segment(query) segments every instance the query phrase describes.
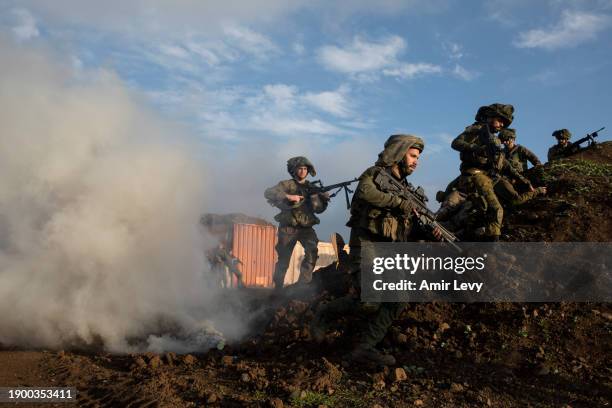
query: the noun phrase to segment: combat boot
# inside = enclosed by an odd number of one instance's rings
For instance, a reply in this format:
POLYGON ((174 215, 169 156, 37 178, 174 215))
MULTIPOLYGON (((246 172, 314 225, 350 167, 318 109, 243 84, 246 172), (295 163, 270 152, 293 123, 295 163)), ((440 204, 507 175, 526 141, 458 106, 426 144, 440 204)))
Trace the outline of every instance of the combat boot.
POLYGON ((350 356, 351 360, 357 363, 368 364, 375 364, 379 366, 392 366, 396 364, 396 359, 392 355, 383 353, 372 347, 365 345, 359 345, 351 352, 350 356))

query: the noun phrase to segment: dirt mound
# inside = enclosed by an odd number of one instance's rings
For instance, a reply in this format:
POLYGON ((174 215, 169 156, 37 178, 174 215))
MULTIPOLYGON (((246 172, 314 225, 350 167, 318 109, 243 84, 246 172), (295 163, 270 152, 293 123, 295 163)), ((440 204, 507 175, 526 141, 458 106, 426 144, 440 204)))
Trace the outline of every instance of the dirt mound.
POLYGON ((547 163, 536 178, 535 171, 531 171, 532 180, 539 185, 546 185, 549 193, 507 212, 503 234, 506 241, 533 241, 558 242, 569 241, 592 242, 608 242, 612 240, 612 225, 610 217, 612 210, 612 142, 606 142, 584 150, 568 158, 547 163))
MULTIPOLYGON (((79 406, 101 407, 134 406, 186 407, 190 406, 315 407, 431 406, 436 407, 509 406, 583 407, 608 406, 612 392, 611 372, 608 366, 612 325, 612 311, 608 305, 546 304, 412 304, 392 329, 381 345, 398 359, 398 366, 378 369, 356 365, 347 359, 348 341, 332 332, 323 346, 317 346, 310 339, 308 325, 319 297, 310 302, 292 301, 278 308, 265 331, 241 343, 203 354, 186 355, 148 353, 119 356, 102 353, 45 353, 37 371, 32 376, 50 379, 53 384, 69 384, 77 387, 79 406)), ((349 331, 356 322, 344 320, 338 323, 337 332, 349 331)), ((38 384, 37 380, 31 378, 29 384, 38 384)))

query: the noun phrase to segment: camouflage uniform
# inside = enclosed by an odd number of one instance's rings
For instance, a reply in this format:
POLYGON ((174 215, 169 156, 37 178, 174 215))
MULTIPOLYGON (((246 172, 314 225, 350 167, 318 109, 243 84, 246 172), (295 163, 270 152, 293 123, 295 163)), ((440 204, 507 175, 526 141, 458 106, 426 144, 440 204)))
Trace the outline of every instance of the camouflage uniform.
POLYGON ((219 280, 219 285, 222 287, 227 287, 226 276, 226 267, 229 271, 231 280, 231 275, 235 275, 237 279, 237 283, 239 287, 243 287, 244 285, 241 271, 237 268, 240 261, 221 245, 209 251, 208 258, 212 270, 216 273, 219 280))
MULTIPOLYGON (((528 169, 528 162, 535 166, 541 165, 541 163, 537 156, 529 149, 516 143, 513 148, 509 150, 504 148, 504 154, 506 158, 510 163, 518 172, 522 173, 528 169)), ((516 139, 516 133, 515 129, 502 129, 499 133, 499 137, 502 142, 511 139, 516 139)))
MULTIPOLYGON (((281 212, 273 218, 279 222, 277 248, 278 259, 273 276, 273 281, 276 288, 282 288, 289 263, 295 245, 299 241, 304 248, 305 254, 300 269, 299 282, 308 282, 312 281, 312 275, 318 256, 318 238, 312 226, 320 223, 319 218, 314 214, 323 212, 327 208, 328 200, 325 196, 317 194, 310 182, 306 180, 301 184, 295 178, 279 182, 276 186, 267 189, 264 195, 270 204, 279 208, 281 212), (298 204, 289 203, 286 198, 286 194, 293 195, 299 195, 305 198, 298 204)), ((317 175, 314 167, 307 158, 301 156, 289 159, 287 166, 289 173, 295 177, 295 170, 301 166, 306 166, 312 176, 317 175)))
POLYGON ((368 168, 360 177, 351 205, 351 215, 347 224, 351 229, 349 244, 350 269, 353 279, 353 290, 349 295, 320 306, 313 322, 312 328, 315 339, 323 333, 329 319, 350 313, 368 314, 367 322, 357 335, 359 341, 353 353, 370 353, 368 358, 378 362, 382 361, 392 365, 393 357, 380 355, 374 348, 384 337, 393 321, 397 319, 405 307, 405 303, 390 303, 362 304, 359 299, 361 250, 363 244, 367 242, 403 242, 418 239, 423 232, 416 228, 411 203, 391 193, 382 190, 378 181, 382 177, 393 177, 401 183, 408 184, 404 177, 399 178, 390 172, 393 165, 400 163, 409 149, 413 147, 422 151, 424 144, 420 138, 410 135, 393 135, 385 142, 385 149, 380 154, 375 166, 368 168))
MULTIPOLYGON (((559 143, 551 147, 548 151, 548 161, 557 160, 571 155, 578 151, 578 147, 572 147, 570 143, 565 146, 563 146, 559 143)), ((557 138, 558 142, 565 140, 569 141, 571 137, 571 132, 566 129, 561 129, 553 132, 551 135, 557 138)))
POLYGON ((494 186, 494 191, 498 198, 504 206, 515 206, 520 205, 534 198, 539 195, 543 194, 544 190, 541 187, 521 193, 516 190, 514 184, 507 177, 500 177, 496 182, 494 186))
MULTIPOLYGON (((495 184, 494 190, 503 205, 514 206, 522 204, 530 200, 543 192, 541 188, 520 193, 516 191, 514 180, 502 176, 495 184)), ((528 169, 528 161, 534 166, 540 166, 541 163, 536 155, 524 146, 515 144, 511 150, 505 149, 504 156, 516 171, 521 174, 528 169)), ((499 137, 502 142, 512 139, 516 139, 516 133, 515 129, 502 129, 499 133, 499 137)), ((525 186, 529 187, 531 186, 525 183, 525 186)))
MULTIPOLYGON (((487 121, 492 117, 498 117, 502 119, 506 127, 512 122, 514 109, 512 105, 493 104, 488 106, 480 107, 476 115, 476 122, 467 128, 452 142, 451 147, 460 152, 462 179, 458 182, 464 185, 470 199, 485 215, 484 234, 489 240, 497 240, 501 233, 501 228, 503 220, 503 209, 494 190, 494 186, 500 174, 505 174, 512 179, 516 179, 526 185, 530 185, 528 181, 518 173, 506 159, 500 154, 494 157, 490 156, 488 149, 487 121)), ((499 139, 495 138, 496 148, 501 149, 499 139)))

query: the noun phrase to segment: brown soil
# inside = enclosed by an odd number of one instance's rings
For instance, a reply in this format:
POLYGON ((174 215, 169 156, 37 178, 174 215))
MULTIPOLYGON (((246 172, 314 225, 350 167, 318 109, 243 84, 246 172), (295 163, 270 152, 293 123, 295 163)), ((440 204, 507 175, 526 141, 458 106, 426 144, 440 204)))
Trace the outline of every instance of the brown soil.
MULTIPOLYGON (((397 366, 382 369, 352 364, 347 358, 351 330, 359 321, 341 320, 322 346, 311 342, 308 326, 318 302, 330 298, 332 290, 323 293, 295 288, 279 298, 266 291, 244 291, 236 296, 249 299, 252 308, 267 307, 267 317, 250 338, 219 350, 194 355, 156 354, 110 355, 104 352, 52 351, 18 351, 0 348, 0 385, 71 385, 79 389, 79 406, 165 406, 363 407, 604 407, 612 405, 612 371, 610 367, 612 340, 612 308, 610 304, 579 303, 527 304, 510 303, 480 304, 435 303, 410 305, 391 330, 381 346, 397 358, 397 366)), ((612 235, 609 218, 612 201, 612 143, 602 143, 600 149, 586 150, 571 158, 545 165, 543 181, 551 193, 508 213, 506 239, 516 241, 611 241, 612 235)), ((333 265, 316 274, 318 282, 337 288, 337 275, 333 265)))

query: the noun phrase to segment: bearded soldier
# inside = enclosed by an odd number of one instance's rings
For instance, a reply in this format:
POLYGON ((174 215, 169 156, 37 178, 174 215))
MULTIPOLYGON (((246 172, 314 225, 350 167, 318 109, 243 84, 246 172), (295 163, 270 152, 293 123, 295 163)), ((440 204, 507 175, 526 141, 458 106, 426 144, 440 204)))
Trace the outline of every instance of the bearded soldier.
POLYGON ((572 135, 570 131, 566 129, 561 129, 553 132, 551 135, 557 139, 557 144, 551 147, 548 152, 548 161, 557 160, 568 156, 574 153, 578 150, 578 147, 573 147, 569 142, 572 135))
MULTIPOLYGON (((425 237, 427 233, 418 227, 415 218, 413 203, 389 191, 385 191, 386 179, 390 178, 406 186, 410 186, 405 178, 416 169, 424 144, 420 138, 410 135, 394 135, 389 137, 374 166, 367 169, 361 176, 351 203, 350 218, 347 224, 351 229, 349 244, 350 248, 350 272, 353 279, 353 288, 349 294, 319 307, 311 325, 311 335, 315 341, 320 342, 324 340, 327 327, 331 318, 350 313, 370 313, 367 323, 356 336, 358 340, 351 354, 351 359, 358 362, 366 362, 387 365, 395 364, 395 357, 380 352, 375 347, 384 337, 393 321, 398 318, 405 305, 401 303, 388 303, 362 304, 359 300, 361 248, 366 242, 405 242, 425 237)), ((434 237, 439 237, 439 231, 434 229, 434 237)))
POLYGON ((315 213, 322 213, 328 207, 329 195, 317 192, 307 179, 308 173, 312 176, 316 175, 316 171, 313 165, 305 156, 291 157, 287 162, 287 170, 292 177, 291 179, 282 181, 275 186, 267 189, 264 195, 270 204, 279 208, 281 212, 274 219, 279 222, 277 249, 278 259, 273 277, 273 281, 276 289, 282 288, 289 263, 295 245, 299 241, 304 248, 305 254, 300 269, 299 283, 309 283, 312 279, 312 275, 318 255, 318 238, 312 226, 321 223, 315 213))
POLYGON ((535 191, 528 180, 521 176, 505 158, 502 153, 500 141, 494 134, 511 125, 513 120, 514 106, 496 103, 488 106, 483 106, 478 109, 475 119, 475 123, 468 127, 452 142, 451 147, 460 152, 461 166, 461 177, 458 183, 459 189, 466 192, 473 202, 480 206, 479 210, 484 213, 484 241, 498 241, 501 234, 501 228, 503 220, 503 209, 493 187, 502 174, 522 185, 529 191, 535 191))
POLYGON ((508 129, 502 129, 499 133, 499 138, 505 146, 504 154, 506 158, 515 169, 522 173, 528 169, 528 162, 532 164, 532 166, 539 166, 541 163, 537 156, 529 149, 521 145, 515 143, 516 139, 516 129, 506 128, 508 129))

